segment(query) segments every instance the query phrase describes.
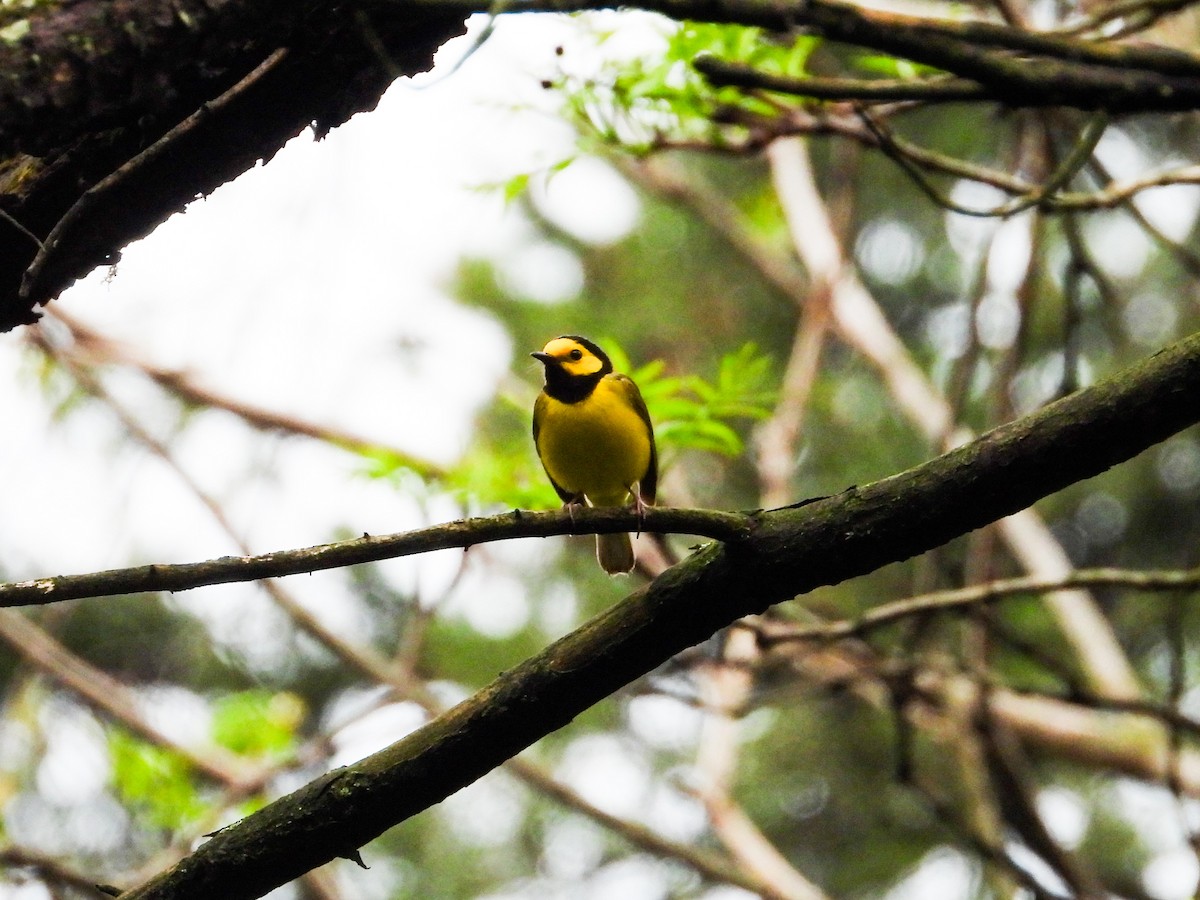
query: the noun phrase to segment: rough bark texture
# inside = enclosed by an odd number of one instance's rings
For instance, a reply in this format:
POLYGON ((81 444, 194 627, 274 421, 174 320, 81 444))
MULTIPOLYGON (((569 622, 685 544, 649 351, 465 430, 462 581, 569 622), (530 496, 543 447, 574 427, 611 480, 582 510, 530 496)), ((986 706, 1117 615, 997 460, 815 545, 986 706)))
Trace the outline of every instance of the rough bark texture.
POLYGON ((143 235, 176 210, 276 152, 286 141, 311 124, 319 136, 359 111, 370 109, 395 77, 428 69, 437 46, 464 29, 461 11, 401 10, 393 3, 274 0, 77 0, 0 14, 0 209, 12 218, 0 223, 0 331, 35 319, 34 305, 48 300, 95 266, 116 261, 122 246, 143 235), (38 255, 38 245, 13 222, 47 243, 33 278, 25 272, 38 255))
MULTIPOLYGON (((311 123, 320 135, 357 111, 371 108, 394 77, 428 68, 436 46, 462 31, 463 19, 472 12, 578 10, 612 7, 610 0, 105 0, 45 0, 30 10, 0 10, 0 213, 0 332, 36 319, 35 306, 48 301, 96 265, 115 262, 123 245, 147 233, 171 213, 276 152, 283 143, 311 123)), ((1005 25, 904 16, 834 0, 640 0, 632 5, 679 18, 750 24, 781 32, 801 28, 838 40, 906 57, 960 75, 967 98, 1016 106, 1058 105, 1122 112, 1200 109, 1200 57, 1179 51, 1035 33, 1005 25)))

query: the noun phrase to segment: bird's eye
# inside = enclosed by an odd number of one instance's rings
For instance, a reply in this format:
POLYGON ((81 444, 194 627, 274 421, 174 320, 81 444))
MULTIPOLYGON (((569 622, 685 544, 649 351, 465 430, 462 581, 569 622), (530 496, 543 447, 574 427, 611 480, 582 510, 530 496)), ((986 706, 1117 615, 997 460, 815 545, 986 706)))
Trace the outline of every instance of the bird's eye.
POLYGON ((572 360, 580 360, 582 357, 582 351, 577 348, 571 351, 569 355, 572 360))

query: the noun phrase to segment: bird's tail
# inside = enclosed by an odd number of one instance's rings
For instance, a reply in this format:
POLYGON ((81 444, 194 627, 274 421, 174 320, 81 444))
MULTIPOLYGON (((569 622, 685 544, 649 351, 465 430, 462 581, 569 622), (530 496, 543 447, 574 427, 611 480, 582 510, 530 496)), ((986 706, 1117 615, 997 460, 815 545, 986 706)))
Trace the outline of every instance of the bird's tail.
POLYGON ((634 568, 635 560, 630 534, 622 533, 601 534, 597 535, 597 558, 604 571, 610 574, 621 574, 630 572, 634 568))

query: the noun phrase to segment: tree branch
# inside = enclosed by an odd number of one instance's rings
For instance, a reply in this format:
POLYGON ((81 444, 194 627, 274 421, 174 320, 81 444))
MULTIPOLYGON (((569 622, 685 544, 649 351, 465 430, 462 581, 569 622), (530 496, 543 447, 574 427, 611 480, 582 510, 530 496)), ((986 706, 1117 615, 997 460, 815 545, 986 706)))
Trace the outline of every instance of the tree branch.
POLYGON ((390 444, 328 425, 257 405, 208 387, 188 371, 161 366, 59 309, 46 315, 61 323, 70 333, 70 342, 56 342, 41 328, 30 329, 28 335, 32 344, 66 363, 93 368, 106 365, 126 367, 135 370, 175 397, 181 403, 192 407, 219 409, 239 418, 249 427, 263 432, 291 436, 303 436, 342 448, 352 453, 373 458, 386 457, 389 463, 412 471, 424 479, 446 478, 447 472, 444 467, 390 444))
POLYGON ((469 549, 472 545, 515 538, 606 533, 641 530, 648 533, 686 533, 731 542, 743 540, 755 528, 755 515, 696 509, 648 508, 641 517, 629 509, 592 509, 534 512, 519 510, 497 515, 456 521, 408 532, 380 536, 368 535, 352 540, 250 556, 227 556, 200 562, 176 564, 154 564, 75 575, 56 576, 0 585, 0 607, 46 604, 65 600, 155 591, 177 592, 215 584, 252 581, 342 567, 451 548, 469 549))
POLYGON ((373 33, 387 51, 391 65, 383 67, 344 4, 321 0, 302 4, 269 0, 77 0, 71 3, 38 3, 19 10, 6 4, 0 13, 7 34, 0 50, 0 208, 4 209, 0 245, 0 331, 36 320, 33 305, 46 301, 96 266, 116 261, 122 248, 195 199, 275 154, 285 143, 311 124, 319 136, 359 111, 373 108, 398 71, 407 74, 428 69, 437 46, 463 31, 463 17, 455 10, 398 10, 385 0, 355 4, 375 16, 373 33), (42 254, 28 236, 41 240, 60 224, 57 245, 42 254), (24 293, 19 290, 24 273, 38 254, 42 258, 24 293), (278 62, 255 78, 246 77, 272 57, 278 62))
POLYGON ((0 849, 0 868, 10 871, 14 869, 27 869, 39 880, 48 886, 55 885, 77 892, 71 896, 97 896, 97 887, 94 880, 81 872, 71 869, 61 861, 48 854, 17 846, 11 846, 0 849))
MULTIPOLYGON (((632 6, 661 13, 672 18, 750 25, 777 32, 814 31, 830 39, 896 55, 943 70, 979 84, 999 101, 1016 106, 1056 105, 1121 112, 1194 109, 1200 102, 1200 57, 1165 47, 1105 43, 978 20, 956 20, 908 15, 861 7, 843 0, 795 0, 768 4, 753 0, 639 0, 632 6)), ((612 8, 612 0, 513 0, 507 8, 512 12, 561 11, 612 8)), ((412 8, 487 12, 486 0, 405 0, 412 8)))
MULTIPOLYGON (((1200 337, 1199 333, 1112 377, 907 472, 828 498, 759 515, 754 529, 736 542, 707 547, 533 657, 508 670, 481 691, 393 745, 353 765, 328 774, 223 831, 171 869, 125 895, 130 900, 156 898, 253 898, 337 856, 347 855, 392 826, 450 795, 627 683, 738 618, 822 585, 835 583, 909 557, 1018 510, 1056 490, 1122 462, 1200 419, 1200 337)), ((512 531, 525 529, 525 516, 486 520, 495 529, 507 518, 512 531)))
POLYGON ((797 625, 778 623, 762 624, 756 628, 760 643, 767 646, 789 641, 829 641, 863 636, 872 630, 893 625, 908 618, 933 613, 962 613, 1016 596, 1076 589, 1080 587, 1120 586, 1142 591, 1164 592, 1193 591, 1200 587, 1200 569, 1184 570, 1132 570, 1113 568, 1080 569, 1063 578, 1052 580, 1034 576, 1027 576, 993 581, 906 598, 876 606, 855 619, 816 624, 797 625))
POLYGON ((862 79, 815 77, 794 78, 762 71, 741 63, 732 62, 706 54, 693 60, 693 67, 715 86, 730 86, 828 100, 849 100, 883 102, 912 101, 947 102, 994 99, 979 83, 965 79, 939 77, 916 79, 862 79))
MULTIPOLYGON (((7 39, 0 43, 0 68, 7 76, 0 88, 0 233, 14 238, 0 243, 0 331, 37 319, 32 306, 52 299, 76 277, 119 257, 121 248, 191 201, 267 158, 310 123, 319 135, 375 102, 397 74, 425 70, 436 47, 461 31, 467 14, 496 12, 493 0, 362 0, 348 16, 344 4, 326 0, 297 4, 271 0, 78 0, 69 4, 35 4, 30 10, 4 10, 7 39)), ((1028 30, 994 22, 913 16, 863 8, 843 0, 639 0, 631 5, 675 18, 750 25, 786 34, 801 29, 938 68, 955 77, 918 81, 923 99, 992 100, 1014 106, 1058 105, 1118 112, 1176 111, 1200 108, 1200 58, 1184 52, 1028 30)), ((614 8, 613 0, 509 0, 506 12, 563 12, 614 8)), ((855 90, 906 96, 916 87, 859 84, 855 90)), ((810 80, 808 91, 838 97, 848 85, 810 80)))

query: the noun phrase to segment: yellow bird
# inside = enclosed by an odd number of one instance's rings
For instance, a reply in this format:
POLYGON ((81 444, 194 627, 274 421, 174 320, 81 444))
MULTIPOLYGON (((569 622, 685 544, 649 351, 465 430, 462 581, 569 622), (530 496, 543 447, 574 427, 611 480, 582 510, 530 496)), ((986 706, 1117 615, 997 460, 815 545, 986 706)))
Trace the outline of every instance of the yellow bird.
MULTIPOLYGON (((651 420, 638 387, 627 375, 614 374, 611 360, 597 344, 574 334, 553 339, 540 351, 530 354, 544 364, 545 385, 534 406, 533 435, 537 452, 555 490, 567 506, 588 504, 598 507, 620 507, 631 501, 639 513, 654 502, 657 482, 657 455, 651 420)), ((597 535, 597 554, 601 567, 610 574, 629 572, 635 563, 630 535, 623 533, 597 535)))

